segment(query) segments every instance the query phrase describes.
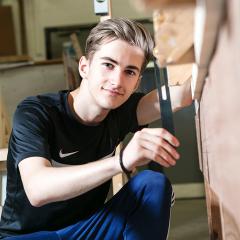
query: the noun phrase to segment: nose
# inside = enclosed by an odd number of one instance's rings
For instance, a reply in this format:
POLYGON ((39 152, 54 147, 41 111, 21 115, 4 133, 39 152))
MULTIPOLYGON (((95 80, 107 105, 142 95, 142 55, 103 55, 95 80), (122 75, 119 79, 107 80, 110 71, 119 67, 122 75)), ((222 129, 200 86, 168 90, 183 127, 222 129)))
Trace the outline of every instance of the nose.
POLYGON ((119 70, 115 70, 113 74, 112 72, 110 79, 110 83, 116 87, 117 87, 121 86, 123 78, 123 75, 121 71, 119 70))

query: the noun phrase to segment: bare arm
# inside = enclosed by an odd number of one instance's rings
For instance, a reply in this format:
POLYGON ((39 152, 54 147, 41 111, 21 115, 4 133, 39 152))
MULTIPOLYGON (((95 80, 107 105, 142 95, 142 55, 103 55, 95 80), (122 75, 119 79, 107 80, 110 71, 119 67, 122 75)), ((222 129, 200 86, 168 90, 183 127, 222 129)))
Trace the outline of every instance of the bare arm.
MULTIPOLYGON (((113 177, 113 176, 122 171, 119 162, 118 155, 110 158, 105 159, 82 165, 57 168, 51 166, 50 162, 46 159, 39 157, 26 158, 19 163, 19 168, 24 188, 29 200, 33 206, 41 206, 48 203, 66 200, 82 194, 100 185, 113 177)), ((123 161, 126 168, 131 169, 147 164, 151 159, 166 167, 175 165, 176 160, 180 157, 175 148, 179 145, 178 140, 164 129, 158 128, 155 129, 144 129, 136 133, 125 149, 123 155, 123 161)), ((142 125, 158 119, 160 115, 160 111, 157 92, 154 90, 140 100, 137 110, 138 123, 142 125)), ((187 100, 183 105, 179 96, 187 89, 187 85, 185 90, 176 89, 171 91, 172 99, 172 105, 174 111, 180 107, 189 103, 187 100)))
MULTIPOLYGON (((177 153, 177 148, 180 144, 177 138, 171 134, 166 130, 162 128, 146 128, 134 134, 133 138, 131 140, 125 149, 123 155, 123 163, 127 169, 133 169, 139 166, 147 164, 151 160, 155 161, 165 167, 175 166, 177 160, 180 156, 178 152, 177 153)), ((159 100, 157 90, 154 90, 148 94, 141 99, 138 105, 137 110, 137 117, 139 125, 144 125, 149 123, 160 118, 160 111, 159 100)), ((172 103, 172 108, 174 112, 184 107, 189 106, 192 102, 192 98, 190 86, 190 80, 181 86, 170 87, 170 91, 172 103)))
MULTIPOLYGON (((110 179, 115 175, 122 172, 119 162, 119 157, 117 156, 112 157, 85 164, 58 168, 52 166, 49 160, 41 157, 32 157, 22 160, 18 165, 25 192, 31 204, 36 207, 39 207, 49 203, 70 199, 85 193, 100 185, 110 179)), ((134 169, 135 167, 147 164, 146 158, 154 160, 166 166, 174 165, 175 163, 174 157, 171 156, 172 152, 176 152, 174 148, 168 146, 167 140, 165 142, 164 138, 168 139, 172 144, 175 139, 162 131, 149 129, 145 129, 137 133, 136 133, 124 151, 123 159, 124 163, 128 169, 134 169), (167 153, 164 147, 166 147, 170 153, 167 153)))
MULTIPOLYGON (((140 125, 144 125, 152 122, 160 118, 160 110, 158 94, 156 89, 155 89, 142 98, 139 102, 137 109, 137 116, 138 122, 140 125)), ((172 107, 173 112, 174 112, 184 107, 189 106, 192 102, 192 98, 190 85, 190 81, 189 79, 186 83, 180 86, 172 86, 170 87, 170 91, 172 107)))
POLYGON ((41 157, 32 157, 22 160, 19 164, 19 168, 24 188, 29 200, 33 206, 38 207, 53 202, 66 200, 78 196, 100 185, 110 179, 117 173, 122 172, 116 155, 113 157, 109 158, 86 164, 82 165, 73 166, 56 168, 51 166, 50 162, 46 159, 41 157))
MULTIPOLYGON (((25 191, 30 202, 33 206, 38 207, 53 202, 66 200, 80 195, 100 185, 110 179, 118 173, 122 172, 119 162, 119 156, 116 156, 81 165, 57 168, 51 166, 50 162, 47 159, 39 157, 32 157, 22 160, 19 164, 19 168, 21 177, 25 191)), ((179 157, 179 155, 174 146, 178 146, 179 144, 178 140, 164 129, 157 128, 155 129, 148 129, 146 128, 136 133, 123 152, 123 163, 127 169, 132 170, 139 166, 145 165, 151 160, 152 160, 166 167, 175 165, 176 161, 179 157)))

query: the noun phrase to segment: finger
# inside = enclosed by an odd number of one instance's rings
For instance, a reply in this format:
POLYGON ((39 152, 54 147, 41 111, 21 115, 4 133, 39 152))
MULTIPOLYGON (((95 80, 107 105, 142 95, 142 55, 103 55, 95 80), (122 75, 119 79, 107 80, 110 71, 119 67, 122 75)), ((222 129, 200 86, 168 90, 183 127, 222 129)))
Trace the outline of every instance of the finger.
POLYGON ((176 159, 171 156, 168 152, 163 149, 162 148, 160 154, 158 154, 156 160, 158 161, 162 161, 162 160, 166 162, 168 164, 172 166, 175 166, 176 164, 176 159))
POLYGON ((144 151, 144 156, 149 159, 163 166, 168 168, 169 167, 174 165, 170 164, 168 163, 170 162, 168 162, 162 158, 160 157, 162 156, 154 156, 152 152, 150 150, 146 149, 142 149, 143 153, 144 151))
POLYGON ((176 147, 178 147, 180 144, 179 140, 173 135, 165 129, 163 128, 146 128, 142 129, 142 132, 150 134, 163 138, 167 141, 172 145, 176 147))
POLYGON ((146 150, 147 157, 146 155, 144 156, 152 160, 157 161, 161 161, 162 159, 166 162, 171 165, 175 165, 176 163, 176 159, 170 154, 161 147, 152 142, 148 141, 144 139, 142 139, 140 144, 142 145, 140 146, 146 150))
POLYGON ((155 135, 150 134, 145 132, 142 132, 140 137, 141 139, 142 148, 143 147, 148 148, 152 151, 158 153, 160 156, 160 154, 163 149, 169 153, 173 158, 178 159, 179 159, 180 156, 176 149, 170 144, 162 138, 155 135))
POLYGON ((163 160, 162 161, 158 161, 157 163, 164 167, 168 168, 172 166, 163 160))

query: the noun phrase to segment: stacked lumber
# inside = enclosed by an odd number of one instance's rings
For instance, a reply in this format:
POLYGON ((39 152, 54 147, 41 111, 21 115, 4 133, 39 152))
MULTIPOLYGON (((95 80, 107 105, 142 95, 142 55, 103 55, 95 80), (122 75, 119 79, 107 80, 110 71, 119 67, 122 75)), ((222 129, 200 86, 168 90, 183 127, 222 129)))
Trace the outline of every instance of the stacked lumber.
POLYGON ((2 92, 0 89, 0 148, 4 148, 7 147, 10 134, 11 128, 6 109, 4 105, 2 94, 2 92))
POLYGON ((7 148, 0 148, 0 173, 5 172, 6 170, 6 162, 8 150, 7 148))
MULTIPOLYGON (((194 59, 192 67, 192 95, 195 100, 196 112, 196 124, 199 159, 199 165, 204 177, 210 239, 240 239, 239 222, 240 207, 238 203, 238 194, 236 191, 237 187, 240 183, 238 170, 239 162, 239 130, 238 126, 239 118, 239 104, 238 97, 239 93, 238 68, 234 63, 239 62, 239 0, 230 1, 218 0, 198 0, 192 8, 193 18, 187 13, 188 4, 192 1, 184 0, 134 0, 143 8, 154 9, 155 38, 156 44, 155 55, 159 61, 159 65, 168 67, 172 64, 178 64, 183 52, 187 51, 191 45, 194 51, 194 59)), ((176 72, 176 76, 187 76, 187 70, 183 68, 184 75, 180 72, 176 72)))
POLYGON ((74 40, 67 42, 64 43, 63 48, 63 58, 64 70, 67 88, 71 90, 73 90, 80 86, 81 78, 78 69, 78 61, 80 57, 79 54, 81 54, 81 48, 79 47, 78 46, 76 51, 76 44, 77 46, 76 40, 77 42, 77 38, 76 36, 72 37, 74 36, 70 37, 74 40), (74 41, 74 45, 73 43, 74 41))

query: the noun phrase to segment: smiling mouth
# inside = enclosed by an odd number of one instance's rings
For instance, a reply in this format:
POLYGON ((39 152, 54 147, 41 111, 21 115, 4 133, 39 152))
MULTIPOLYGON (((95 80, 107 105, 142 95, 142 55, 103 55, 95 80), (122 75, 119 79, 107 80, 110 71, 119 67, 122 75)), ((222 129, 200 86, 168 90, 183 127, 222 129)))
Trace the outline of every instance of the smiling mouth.
POLYGON ((105 88, 102 88, 102 89, 110 94, 110 95, 115 96, 119 95, 123 95, 123 93, 117 90, 105 88))

